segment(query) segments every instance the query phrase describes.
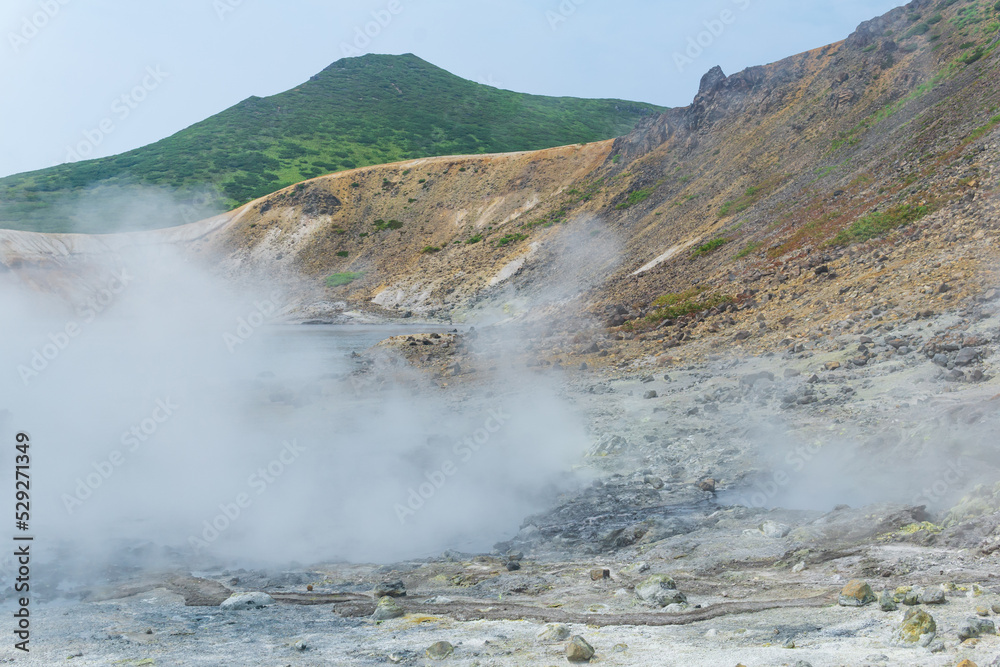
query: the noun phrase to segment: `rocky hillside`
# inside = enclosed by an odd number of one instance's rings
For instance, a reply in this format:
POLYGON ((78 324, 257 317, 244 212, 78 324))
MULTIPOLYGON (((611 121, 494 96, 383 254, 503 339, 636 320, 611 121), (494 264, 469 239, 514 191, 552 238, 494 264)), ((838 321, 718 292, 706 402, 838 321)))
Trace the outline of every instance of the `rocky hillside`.
POLYGON ((997 128, 1000 124, 997 46, 1000 12, 993 3, 918 0, 863 24, 845 41, 727 76, 716 67, 707 73, 692 104, 644 121, 635 131, 617 140, 524 153, 430 158, 354 170, 317 178, 280 191, 187 234, 196 253, 236 280, 279 279, 291 286, 299 318, 329 320, 346 308, 458 320, 477 308, 511 315, 539 303, 566 303, 566 293, 548 298, 572 280, 586 294, 567 309, 586 312, 654 351, 715 333, 775 342, 872 309, 899 311, 901 317, 948 306, 991 285, 997 229, 997 128))

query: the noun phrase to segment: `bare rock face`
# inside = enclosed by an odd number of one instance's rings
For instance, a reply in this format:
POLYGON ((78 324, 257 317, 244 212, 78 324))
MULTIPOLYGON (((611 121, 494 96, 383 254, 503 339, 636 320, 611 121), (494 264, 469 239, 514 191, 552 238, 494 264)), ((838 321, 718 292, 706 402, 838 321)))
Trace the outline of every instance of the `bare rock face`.
POLYGON ((706 73, 702 78, 699 87, 699 94, 703 94, 711 92, 718 88, 727 78, 720 66, 715 66, 706 73))

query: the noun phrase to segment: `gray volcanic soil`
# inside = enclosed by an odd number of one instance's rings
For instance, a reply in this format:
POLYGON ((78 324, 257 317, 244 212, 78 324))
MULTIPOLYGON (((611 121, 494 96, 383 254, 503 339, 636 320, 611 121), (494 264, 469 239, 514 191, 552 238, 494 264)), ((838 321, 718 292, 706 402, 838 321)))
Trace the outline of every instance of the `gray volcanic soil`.
MULTIPOLYGON (((993 622, 1000 607, 1000 449, 995 442, 1000 409, 995 352, 1000 318, 988 307, 968 319, 950 315, 904 322, 890 332, 844 328, 830 347, 811 344, 742 360, 724 353, 664 366, 652 359, 625 362, 597 371, 563 367, 562 392, 588 419, 594 446, 577 464, 577 490, 553 499, 548 510, 525 519, 519 532, 487 554, 445 553, 437 557, 386 565, 327 563, 281 571, 173 568, 151 573, 125 567, 109 569, 103 581, 82 585, 57 570, 39 569, 42 602, 33 608, 32 652, 26 657, 5 646, 3 660, 19 664, 131 665, 552 665, 566 662, 566 641, 539 640, 546 623, 564 623, 596 649, 592 663, 614 665, 954 665, 966 658, 978 665, 1000 665, 1000 638, 989 634, 962 641, 959 630, 978 612, 993 622), (936 620, 937 634, 926 646, 900 645, 895 636, 908 605, 884 612, 877 601, 862 607, 839 606, 837 595, 850 579, 863 579, 877 593, 909 586, 935 604, 918 604, 936 620), (653 574, 670 575, 687 604, 665 609, 638 596, 637 587, 653 574), (400 579, 406 586, 402 617, 373 622, 375 585, 400 579), (224 611, 218 605, 233 591, 268 591, 277 603, 258 609, 224 611), (437 641, 451 642, 455 651, 439 663, 424 652, 437 641), (862 344, 866 363, 830 367, 862 344)), ((435 382, 451 382, 458 405, 476 383, 476 360, 488 365, 504 331, 496 327, 468 337, 441 337, 419 346, 423 362, 433 365, 439 354, 450 371, 433 375, 435 382)), ((593 359, 617 344, 606 338, 585 351, 593 359)), ((360 357, 357 385, 375 370, 360 357)), ((420 336, 395 342, 408 348, 420 336)), ((391 342, 370 351, 376 358, 391 342)))

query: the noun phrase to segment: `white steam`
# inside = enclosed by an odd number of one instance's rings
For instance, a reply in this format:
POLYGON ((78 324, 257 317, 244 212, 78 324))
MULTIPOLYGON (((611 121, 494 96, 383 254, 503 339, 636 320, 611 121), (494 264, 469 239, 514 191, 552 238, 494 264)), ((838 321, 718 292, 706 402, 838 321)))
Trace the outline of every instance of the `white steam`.
MULTIPOLYGON (((340 559, 382 561, 439 553, 445 549, 482 550, 514 534, 524 516, 543 507, 568 482, 566 472, 588 444, 580 420, 544 381, 507 372, 481 380, 479 392, 452 396, 386 352, 364 374, 342 340, 351 330, 280 326, 281 294, 241 294, 174 250, 139 248, 37 271, 43 285, 59 284, 63 297, 39 290, 21 278, 32 270, 0 273, 0 306, 7 322, 0 333, 1 410, 9 410, 2 436, 9 444, 17 430, 31 434, 32 532, 39 541, 95 565, 125 545, 153 544, 188 562, 288 563, 340 559)), ((14 458, 6 455, 0 466, 10 474, 14 458)), ((374 331, 357 351, 379 339, 374 331)))

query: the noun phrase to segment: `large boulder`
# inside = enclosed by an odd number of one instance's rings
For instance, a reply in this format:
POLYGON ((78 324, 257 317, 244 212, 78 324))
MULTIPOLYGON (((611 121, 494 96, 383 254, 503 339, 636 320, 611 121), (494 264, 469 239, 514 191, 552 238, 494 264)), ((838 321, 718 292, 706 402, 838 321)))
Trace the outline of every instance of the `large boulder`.
POLYGON ((902 643, 911 645, 915 644, 926 647, 936 636, 936 624, 932 616, 921 608, 913 608, 907 611, 897 634, 898 640, 902 643))
POLYGON ((838 599, 838 603, 842 606, 863 606, 875 601, 877 599, 868 583, 856 579, 848 582, 843 588, 838 599))

